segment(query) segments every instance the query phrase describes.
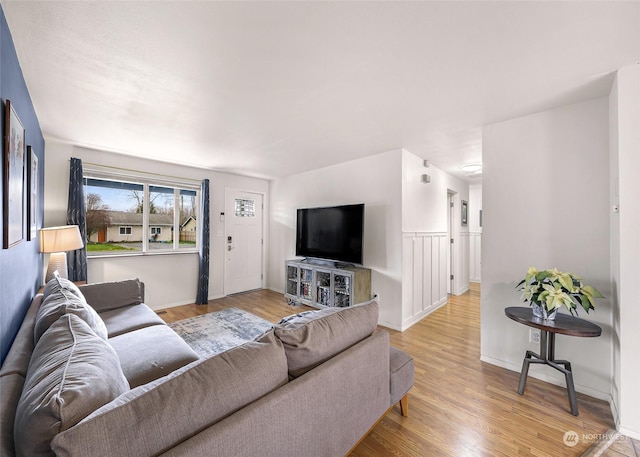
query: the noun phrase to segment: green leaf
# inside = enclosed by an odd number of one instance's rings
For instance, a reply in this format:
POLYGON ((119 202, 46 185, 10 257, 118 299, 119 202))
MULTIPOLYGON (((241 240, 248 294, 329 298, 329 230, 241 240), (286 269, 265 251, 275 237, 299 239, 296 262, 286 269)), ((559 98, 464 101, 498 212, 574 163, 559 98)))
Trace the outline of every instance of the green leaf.
POLYGON ((539 272, 536 276, 537 281, 541 281, 548 278, 553 275, 547 270, 539 272))
POLYGON ((568 274, 561 274, 558 279, 560 283, 563 287, 569 291, 571 291, 573 286, 573 282, 571 278, 568 274))
POLYGON ((604 298, 604 297, 598 290, 591 286, 586 285, 588 286, 581 287, 583 288, 581 289, 589 295, 595 298, 604 298))
POLYGON ((590 309, 594 309, 592 298, 589 295, 585 294, 581 294, 581 296, 583 300, 582 305, 586 312, 588 313, 590 309))

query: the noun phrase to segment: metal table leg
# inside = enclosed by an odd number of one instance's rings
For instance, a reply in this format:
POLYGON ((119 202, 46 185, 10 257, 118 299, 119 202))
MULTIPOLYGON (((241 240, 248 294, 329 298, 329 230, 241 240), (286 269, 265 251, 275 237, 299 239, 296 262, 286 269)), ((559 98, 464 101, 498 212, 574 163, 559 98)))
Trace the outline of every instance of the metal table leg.
POLYGON ((565 360, 555 360, 555 334, 541 330, 540 349, 540 354, 527 350, 523 363, 517 393, 523 395, 525 390, 529 367, 531 363, 542 364, 548 365, 564 374, 566 382, 570 406, 572 415, 576 416, 579 414, 575 389, 573 381, 572 370, 570 362, 565 360))

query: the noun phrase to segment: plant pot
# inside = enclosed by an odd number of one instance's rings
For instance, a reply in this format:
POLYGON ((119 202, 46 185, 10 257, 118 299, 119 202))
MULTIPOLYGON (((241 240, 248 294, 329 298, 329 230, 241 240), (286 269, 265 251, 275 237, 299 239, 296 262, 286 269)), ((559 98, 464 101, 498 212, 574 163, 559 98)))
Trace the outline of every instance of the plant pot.
POLYGON ((557 313, 557 308, 550 311, 543 305, 533 302, 531 302, 532 309, 533 313, 533 316, 544 320, 555 320, 557 313))

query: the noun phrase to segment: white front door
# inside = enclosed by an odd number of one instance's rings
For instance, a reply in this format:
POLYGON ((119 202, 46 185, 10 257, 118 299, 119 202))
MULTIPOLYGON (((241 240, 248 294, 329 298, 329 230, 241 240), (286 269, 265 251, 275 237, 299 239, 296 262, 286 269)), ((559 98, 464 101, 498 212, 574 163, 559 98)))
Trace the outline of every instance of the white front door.
POLYGON ((262 284, 263 218, 263 196, 260 194, 236 190, 226 189, 225 218, 226 237, 225 242, 225 295, 261 288, 262 284))

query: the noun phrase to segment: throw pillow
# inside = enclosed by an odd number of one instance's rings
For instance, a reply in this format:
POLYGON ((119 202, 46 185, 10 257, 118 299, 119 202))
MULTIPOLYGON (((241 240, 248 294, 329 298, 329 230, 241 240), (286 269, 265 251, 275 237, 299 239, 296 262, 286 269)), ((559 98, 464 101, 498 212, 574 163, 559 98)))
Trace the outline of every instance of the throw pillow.
POLYGON ((66 314, 53 323, 40 339, 35 347, 29 366, 23 390, 16 411, 14 430, 14 439, 17 455, 39 456, 52 454, 50 444, 53 437, 59 433, 75 425, 95 410, 108 403, 129 389, 128 383, 122 372, 116 353, 106 341, 96 335, 84 321, 74 314, 66 314))
POLYGON ((80 286, 80 290, 86 300, 96 311, 101 312, 132 305, 143 303, 144 293, 144 284, 137 279, 130 279, 121 281, 97 283, 89 284, 80 286))
POLYGON ((275 328, 275 334, 283 343, 287 358, 289 375, 294 378, 303 374, 342 351, 371 335, 376 330, 378 319, 378 303, 373 301, 365 304, 344 308, 329 308, 299 316, 283 324, 278 324, 275 328))
POLYGON ((305 311, 287 316, 281 319, 278 323, 279 324, 284 324, 288 322, 296 320, 297 318, 306 316, 319 311, 311 310, 307 310, 309 311, 305 311))
POLYGON ((53 278, 46 284, 42 294, 45 298, 50 295, 65 290, 80 298, 84 298, 82 294, 76 285, 71 281, 67 279, 60 277, 56 270, 53 278))
POLYGON ((36 344, 45 331, 64 314, 72 313, 84 320, 94 331, 98 336, 106 340, 108 337, 108 331, 103 321, 98 314, 92 307, 88 305, 82 294, 75 285, 71 281, 61 278, 54 277, 49 282, 45 288, 43 301, 37 313, 34 330, 34 343, 36 344))

